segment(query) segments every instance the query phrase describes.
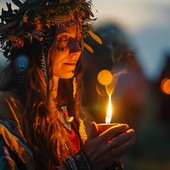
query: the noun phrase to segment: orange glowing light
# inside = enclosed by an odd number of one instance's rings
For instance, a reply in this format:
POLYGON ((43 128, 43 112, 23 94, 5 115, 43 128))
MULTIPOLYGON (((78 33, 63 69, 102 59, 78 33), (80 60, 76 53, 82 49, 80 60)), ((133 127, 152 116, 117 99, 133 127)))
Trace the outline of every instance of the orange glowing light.
POLYGON ((107 113, 106 118, 105 120, 106 124, 110 124, 112 117, 112 105, 111 98, 111 94, 109 94, 108 97, 109 101, 108 99, 107 113))
POLYGON ((169 95, 170 95, 170 79, 168 78, 166 78, 162 80, 161 83, 161 90, 165 93, 169 95))
POLYGON ((100 84, 104 85, 105 86, 109 85, 111 83, 113 79, 113 77, 110 71, 108 70, 104 70, 100 71, 97 78, 100 84))

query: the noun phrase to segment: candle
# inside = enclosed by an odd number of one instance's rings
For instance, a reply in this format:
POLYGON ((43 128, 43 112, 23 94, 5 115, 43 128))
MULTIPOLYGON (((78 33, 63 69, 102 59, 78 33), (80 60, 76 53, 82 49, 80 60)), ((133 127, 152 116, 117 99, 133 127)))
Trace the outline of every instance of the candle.
MULTIPOLYGON (((98 128, 98 134, 100 134, 102 133, 109 128, 119 123, 111 123, 113 109, 112 106, 112 102, 111 98, 113 93, 114 93, 115 87, 117 83, 118 76, 123 72, 116 74, 112 75, 112 73, 110 71, 106 70, 102 70, 98 75, 98 79, 99 83, 105 87, 105 91, 108 97, 107 114, 106 113, 105 123, 97 124, 98 128)), ((112 167, 107 168, 107 170, 117 169, 122 170, 123 170, 123 167, 120 160, 117 160, 114 164, 114 166, 112 167)), ((98 87, 97 89, 100 95, 102 92, 101 93, 98 87)))

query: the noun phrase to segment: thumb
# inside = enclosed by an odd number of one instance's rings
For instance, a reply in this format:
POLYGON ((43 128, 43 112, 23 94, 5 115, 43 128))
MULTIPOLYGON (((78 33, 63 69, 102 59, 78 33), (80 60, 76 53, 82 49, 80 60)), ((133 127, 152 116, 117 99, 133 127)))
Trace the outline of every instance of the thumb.
POLYGON ((98 128, 96 123, 94 122, 92 122, 91 125, 91 131, 88 139, 92 139, 98 136, 98 128))

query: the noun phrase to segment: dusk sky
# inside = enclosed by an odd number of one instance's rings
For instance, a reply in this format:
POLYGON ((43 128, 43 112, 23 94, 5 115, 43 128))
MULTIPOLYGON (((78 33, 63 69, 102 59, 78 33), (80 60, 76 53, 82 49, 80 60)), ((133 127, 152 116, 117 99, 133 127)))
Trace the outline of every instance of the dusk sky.
POLYGON ((115 23, 127 34, 130 40, 135 47, 138 55, 138 59, 141 65, 146 76, 152 79, 154 79, 158 77, 161 70, 165 61, 165 52, 169 50, 170 52, 170 0, 118 0, 120 1, 114 0, 93 0, 95 8, 98 10, 98 14, 96 14, 97 18, 97 24, 102 25, 107 21, 115 23))
MULTIPOLYGON (((136 49, 138 55, 138 59, 146 76, 151 79, 154 79, 158 77, 161 69, 163 67, 165 56, 165 52, 169 50, 170 52, 170 0, 118 0, 120 1, 114 0, 93 0, 94 6, 98 13, 94 12, 96 17, 98 18, 96 24, 97 25, 105 24, 106 21, 116 23, 125 33, 129 38, 132 44, 136 49)), ((0 2, 0 6, 4 8, 4 1, 0 2)))

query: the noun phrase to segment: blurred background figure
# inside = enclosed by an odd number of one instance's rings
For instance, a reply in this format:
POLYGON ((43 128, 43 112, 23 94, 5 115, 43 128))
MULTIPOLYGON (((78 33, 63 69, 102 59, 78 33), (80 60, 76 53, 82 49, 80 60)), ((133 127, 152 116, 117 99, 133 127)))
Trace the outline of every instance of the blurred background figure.
POLYGON ((169 53, 167 54, 166 55, 166 61, 164 65, 163 69, 160 74, 159 78, 155 81, 155 93, 157 94, 158 98, 158 119, 159 123, 160 123, 164 126, 166 126, 169 130, 170 128, 170 53, 169 53))
POLYGON ((169 81, 170 65, 169 55, 166 57, 167 59, 160 74, 157 79, 149 79, 144 73, 137 56, 136 50, 132 42, 130 42, 125 33, 116 24, 108 23, 95 28, 95 33, 99 35, 103 41, 103 45, 96 44, 94 41, 86 40, 94 50, 94 54, 90 54, 88 51, 84 51, 83 63, 85 68, 85 71, 83 76, 83 80, 85 84, 84 89, 84 97, 83 104, 88 106, 91 119, 99 123, 105 123, 105 118, 106 108, 108 101, 108 97, 99 95, 96 89, 98 83, 97 76, 100 71, 104 69, 108 69, 114 73, 124 71, 126 72, 119 76, 115 92, 112 96, 112 100, 114 109, 112 117, 112 122, 121 122, 130 124, 136 131, 137 141, 134 147, 127 156, 124 157, 124 161, 126 170, 148 170, 152 169, 157 170, 170 170, 170 149, 169 144, 170 140, 169 129, 170 118, 169 105, 170 101, 169 94, 165 94, 161 89, 162 79, 163 81, 166 77, 169 81))
POLYGON ((96 28, 95 32, 103 40, 103 45, 99 45, 94 42, 87 40, 88 42, 94 50, 94 54, 91 54, 86 51, 84 53, 85 57, 84 58, 85 71, 84 78, 84 83, 86 84, 84 88, 85 94, 84 93, 85 98, 84 103, 86 105, 90 105, 90 110, 89 111, 98 122, 105 122, 105 115, 99 112, 102 109, 104 113, 106 112, 107 96, 100 96, 97 92, 96 87, 98 83, 97 78, 98 73, 105 68, 113 72, 111 73, 125 72, 119 76, 115 92, 112 96, 113 106, 114 107, 113 120, 112 122, 117 122, 130 123, 134 127, 140 119, 141 115, 145 106, 147 99, 148 82, 142 71, 141 67, 136 57, 135 50, 129 42, 126 36, 120 28, 113 24, 108 23, 103 26, 96 28))

